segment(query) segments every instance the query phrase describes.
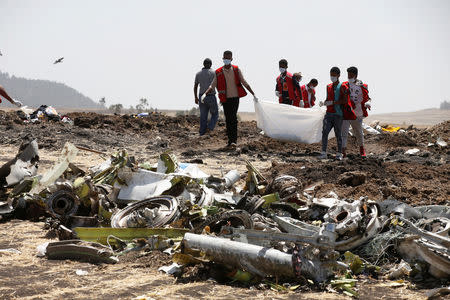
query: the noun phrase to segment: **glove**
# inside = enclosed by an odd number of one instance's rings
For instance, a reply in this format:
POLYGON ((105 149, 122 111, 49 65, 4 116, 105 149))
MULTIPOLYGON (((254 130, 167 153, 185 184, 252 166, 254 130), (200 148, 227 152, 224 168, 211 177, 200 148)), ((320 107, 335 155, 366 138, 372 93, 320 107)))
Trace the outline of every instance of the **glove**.
POLYGON ((22 106, 23 106, 22 102, 21 102, 17 100, 13 99, 14 103, 13 104, 20 108, 22 106))
POLYGON ((324 105, 328 106, 333 105, 333 101, 326 101, 325 100, 324 105))
POLYGON ((275 93, 276 97, 280 97, 282 95, 277 91, 275 91, 275 93))
POLYGON ((255 102, 258 102, 258 99, 254 94, 253 99, 255 102))
POLYGON ((369 101, 364 104, 366 108, 371 109, 371 102, 369 101))
POLYGON ((207 96, 203 94, 201 95, 200 95, 199 99, 201 103, 204 103, 204 98, 207 96))
POLYGON ((299 106, 302 107, 304 107, 304 101, 302 100, 300 100, 299 106))

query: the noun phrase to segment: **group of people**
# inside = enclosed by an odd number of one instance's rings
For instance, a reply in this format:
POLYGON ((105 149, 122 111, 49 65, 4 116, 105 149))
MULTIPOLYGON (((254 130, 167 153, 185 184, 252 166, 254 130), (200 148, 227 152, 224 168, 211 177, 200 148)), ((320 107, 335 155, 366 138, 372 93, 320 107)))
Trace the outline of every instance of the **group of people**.
POLYGON ((287 60, 283 59, 279 61, 279 65, 280 75, 276 79, 275 95, 278 97, 280 104, 285 104, 292 105, 297 107, 310 108, 315 105, 315 89, 318 84, 318 80, 313 77, 307 85, 299 86, 302 79, 301 71, 293 74, 287 72, 288 64, 287 60))
POLYGON ((218 96, 223 108, 226 121, 226 128, 228 139, 227 147, 232 148, 236 147, 238 133, 237 128, 238 123, 237 114, 239 106, 240 98, 245 97, 248 90, 253 96, 255 101, 258 100, 250 86, 244 78, 242 73, 238 66, 231 64, 232 60, 232 52, 228 50, 223 53, 223 66, 214 71, 211 70, 212 62, 209 58, 205 59, 203 63, 204 66, 202 70, 196 74, 194 86, 195 103, 199 104, 200 112, 200 135, 204 135, 208 130, 212 132, 218 119, 218 112, 217 101, 215 95, 215 90, 217 89, 218 96), (211 112, 211 118, 207 125, 208 113, 211 112), (198 93, 198 86, 200 86, 200 90, 198 93))
MULTIPOLYGON (((322 150, 320 158, 327 158, 328 137, 331 130, 334 129, 337 142, 337 151, 336 158, 341 159, 347 155, 347 143, 350 125, 357 141, 361 157, 367 157, 364 145, 363 118, 367 117, 371 106, 371 100, 368 94, 368 86, 358 79, 358 69, 352 66, 347 69, 348 81, 340 82, 340 70, 337 66, 330 69, 330 77, 331 83, 327 85, 327 92, 326 101, 319 101, 319 106, 326 106, 326 113, 323 120, 322 139, 322 150)), ((195 77, 194 89, 195 103, 200 105, 200 136, 214 129, 218 119, 218 107, 215 92, 216 88, 220 102, 223 106, 226 122, 226 128, 228 139, 227 148, 235 148, 237 141, 237 113, 239 106, 239 100, 249 92, 254 96, 254 101, 259 101, 250 86, 244 78, 238 66, 232 64, 232 52, 228 50, 223 53, 223 66, 214 71, 210 69, 213 62, 208 58, 204 60, 202 70, 197 73, 195 77), (208 113, 212 114, 208 123, 208 113)), ((293 74, 287 72, 288 61, 282 58, 279 62, 280 75, 276 79, 275 94, 278 98, 280 104, 291 105, 304 108, 311 108, 316 104, 315 89, 318 85, 318 80, 314 78, 307 84, 301 86, 302 74, 298 72, 293 74)))
MULTIPOLYGON (((214 71, 210 69, 213 62, 208 58, 204 60, 202 70, 196 73, 194 87, 195 103, 200 105, 200 136, 213 130, 217 122, 219 111, 216 96, 216 90, 224 111, 228 141, 227 148, 236 148, 238 132, 237 126, 238 122, 237 114, 239 106, 240 98, 245 97, 248 90, 253 96, 254 101, 259 101, 253 90, 245 79, 239 67, 231 64, 233 59, 231 51, 227 50, 223 55, 223 66, 214 71), (208 113, 212 116, 208 123, 208 113)), ((327 93, 326 100, 318 102, 320 106, 326 106, 326 113, 323 120, 322 139, 322 150, 320 158, 327 158, 328 135, 333 128, 337 142, 337 151, 336 158, 341 159, 347 155, 347 143, 350 126, 352 127, 362 157, 367 156, 364 145, 363 118, 367 117, 371 106, 371 100, 368 93, 368 86, 358 79, 358 70, 355 66, 347 68, 348 81, 340 82, 339 78, 341 73, 339 67, 331 67, 330 76, 331 83, 327 85, 327 93)), ((311 79, 307 85, 299 86, 303 76, 300 72, 292 74, 287 72, 288 64, 287 60, 283 59, 279 61, 280 74, 276 79, 275 93, 281 104, 307 108, 313 107, 316 101, 315 90, 318 84, 317 79, 311 79)), ((10 97, 0 85, 0 95, 18 107, 22 106, 21 102, 10 97)))

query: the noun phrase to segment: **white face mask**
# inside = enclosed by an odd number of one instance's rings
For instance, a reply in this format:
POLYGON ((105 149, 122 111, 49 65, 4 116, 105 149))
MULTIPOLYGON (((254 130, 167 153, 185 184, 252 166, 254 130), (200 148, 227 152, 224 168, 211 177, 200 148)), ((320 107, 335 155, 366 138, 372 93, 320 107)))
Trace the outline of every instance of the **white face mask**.
POLYGON ((231 59, 223 59, 224 66, 225 65, 230 65, 231 63, 231 59))
POLYGON ((312 90, 315 90, 315 87, 313 86, 308 87, 312 90))
POLYGON ((282 73, 286 72, 287 69, 285 68, 280 67, 279 69, 280 73, 282 73))
POLYGON ((355 83, 356 82, 356 78, 350 78, 347 80, 351 83, 355 83))
POLYGON ((338 77, 334 76, 330 76, 330 78, 333 83, 337 81, 338 79, 338 77))

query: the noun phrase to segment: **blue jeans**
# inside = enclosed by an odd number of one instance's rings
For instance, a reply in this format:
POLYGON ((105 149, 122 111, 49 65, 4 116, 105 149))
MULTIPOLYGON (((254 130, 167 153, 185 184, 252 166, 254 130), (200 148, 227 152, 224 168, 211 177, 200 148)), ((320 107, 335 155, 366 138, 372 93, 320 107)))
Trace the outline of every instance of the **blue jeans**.
POLYGON ((327 151, 328 139, 329 132, 334 128, 335 135, 336 137, 338 149, 338 153, 342 153, 342 129, 343 117, 338 115, 339 114, 334 114, 326 113, 324 117, 323 123, 322 136, 322 152, 326 152, 327 151))
POLYGON ((200 127, 199 131, 200 135, 204 135, 206 132, 207 127, 211 132, 214 128, 217 122, 218 118, 218 107, 216 98, 214 94, 210 94, 212 95, 207 95, 204 99, 204 103, 200 102, 199 101, 200 115, 200 127), (211 113, 211 117, 209 123, 208 122, 208 114, 211 113))

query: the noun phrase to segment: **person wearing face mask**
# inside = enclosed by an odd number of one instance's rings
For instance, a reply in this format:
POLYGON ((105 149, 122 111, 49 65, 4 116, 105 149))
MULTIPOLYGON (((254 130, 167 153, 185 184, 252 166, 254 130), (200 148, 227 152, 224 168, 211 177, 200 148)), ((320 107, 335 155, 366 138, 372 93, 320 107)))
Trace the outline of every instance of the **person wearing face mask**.
POLYGON ((227 148, 236 148, 237 138, 238 133, 237 128, 238 123, 237 116, 237 110, 238 112, 240 98, 245 97, 247 93, 244 87, 253 95, 254 101, 258 101, 258 100, 250 86, 244 78, 240 69, 236 65, 232 65, 231 62, 233 60, 231 51, 228 50, 223 53, 223 60, 224 66, 216 70, 214 80, 204 94, 207 95, 215 88, 217 88, 220 101, 223 106, 225 116, 228 141, 227 148))
POLYGON ((315 88, 317 87, 318 83, 317 79, 312 78, 308 84, 301 86, 301 89, 303 101, 300 102, 300 107, 309 108, 313 107, 315 104, 315 88))
MULTIPOLYGON (((0 85, 0 96, 4 97, 6 99, 12 104, 18 107, 21 107, 23 104, 21 102, 10 97, 4 88, 0 85)), ((2 102, 0 97, 0 103, 2 102)))
POLYGON ((211 84, 215 76, 215 72, 211 70, 212 62, 210 58, 206 58, 203 63, 204 68, 196 74, 195 79, 194 87, 195 103, 199 105, 200 113, 200 125, 199 132, 200 136, 204 135, 207 130, 213 131, 218 119, 218 109, 217 100, 215 96, 215 91, 213 90, 208 94, 206 94, 202 101, 199 101, 199 95, 202 95, 211 84), (208 124, 208 114, 211 113, 211 118, 208 124), (198 93, 198 88, 200 84, 200 93, 198 93))
MULTIPOLYGON (((278 97, 280 104, 284 104, 293 105, 297 106, 301 99, 301 95, 300 90, 299 81, 294 79, 292 73, 287 72, 288 62, 284 59, 279 60, 279 67, 280 75, 276 79, 275 95, 278 97)), ((300 76, 301 79, 301 73, 300 76)))
POLYGON ((337 143, 337 153, 336 158, 340 160, 342 159, 342 124, 344 119, 357 119, 352 109, 350 100, 348 86, 345 84, 339 82, 340 70, 337 66, 330 69, 330 78, 332 82, 331 84, 327 85, 327 97, 325 102, 321 101, 319 104, 320 106, 327 105, 327 110, 323 120, 322 139, 322 151, 319 159, 323 159, 327 158, 327 154, 328 136, 331 129, 334 129, 337 143))
POLYGON ((361 81, 357 79, 358 73, 358 69, 355 67, 350 67, 347 69, 348 77, 348 82, 344 83, 349 87, 351 103, 357 118, 354 120, 344 120, 342 128, 342 152, 344 157, 346 157, 346 149, 348 136, 350 125, 351 125, 358 144, 360 148, 360 154, 362 158, 366 157, 364 142, 363 125, 362 127, 363 118, 367 117, 368 115, 367 109, 371 109, 371 100, 368 94, 368 86, 361 81))

